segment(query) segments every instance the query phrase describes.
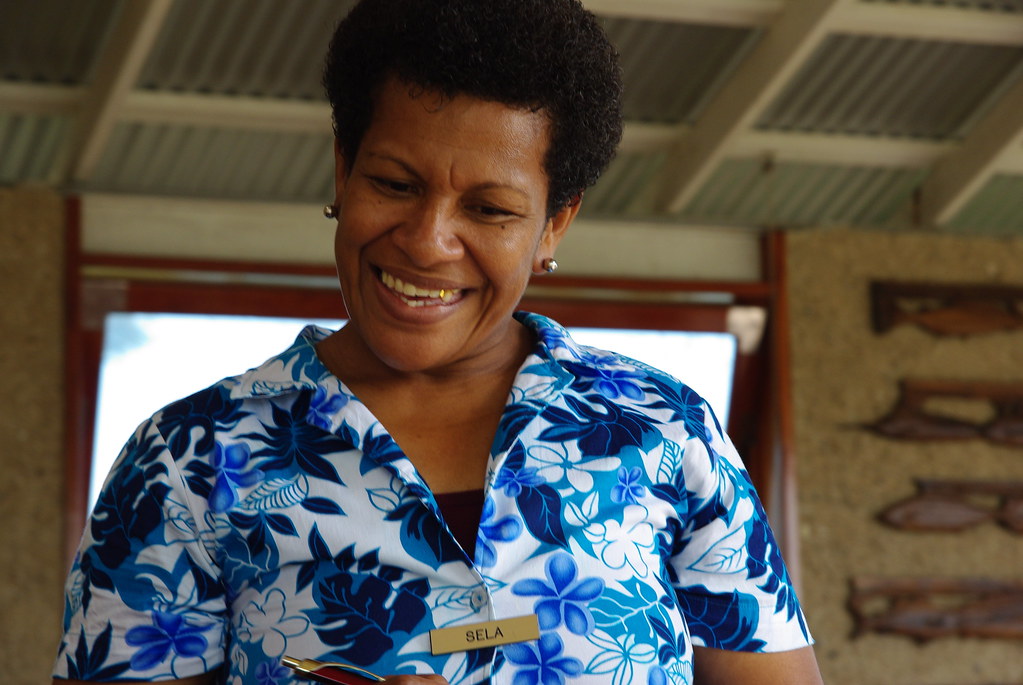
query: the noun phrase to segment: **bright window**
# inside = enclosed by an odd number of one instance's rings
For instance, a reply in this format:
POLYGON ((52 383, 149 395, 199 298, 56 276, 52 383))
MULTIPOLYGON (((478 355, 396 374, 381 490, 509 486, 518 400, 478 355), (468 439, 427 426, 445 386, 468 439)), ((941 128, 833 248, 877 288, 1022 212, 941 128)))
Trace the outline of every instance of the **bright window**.
MULTIPOLYGON (((340 320, 317 320, 223 315, 114 312, 105 317, 89 495, 90 508, 119 450, 140 422, 163 406, 226 377, 241 373, 288 347, 305 324, 314 323, 333 329, 344 323, 340 320)), ((682 379, 707 399, 723 424, 727 425, 736 355, 735 337, 725 333, 582 328, 569 328, 576 339, 581 343, 612 350, 636 358, 682 379)))

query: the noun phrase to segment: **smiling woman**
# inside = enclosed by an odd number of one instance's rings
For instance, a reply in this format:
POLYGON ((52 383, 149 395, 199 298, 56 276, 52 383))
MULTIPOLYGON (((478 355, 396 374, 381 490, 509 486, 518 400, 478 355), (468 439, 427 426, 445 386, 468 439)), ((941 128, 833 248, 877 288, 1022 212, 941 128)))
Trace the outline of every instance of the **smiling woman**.
POLYGON ((278 683, 293 682, 292 666, 313 661, 347 663, 396 684, 670 683, 786 685, 819 683, 809 631, 759 498, 719 419, 704 397, 670 374, 621 354, 581 344, 565 328, 546 316, 517 310, 530 277, 550 271, 557 247, 579 211, 582 195, 610 160, 621 134, 621 86, 615 53, 594 17, 576 0, 362 0, 338 26, 324 75, 335 121, 335 261, 349 322, 337 332, 310 325, 287 350, 248 371, 170 403, 136 429, 100 492, 67 586, 65 637, 54 675, 68 679, 278 683))

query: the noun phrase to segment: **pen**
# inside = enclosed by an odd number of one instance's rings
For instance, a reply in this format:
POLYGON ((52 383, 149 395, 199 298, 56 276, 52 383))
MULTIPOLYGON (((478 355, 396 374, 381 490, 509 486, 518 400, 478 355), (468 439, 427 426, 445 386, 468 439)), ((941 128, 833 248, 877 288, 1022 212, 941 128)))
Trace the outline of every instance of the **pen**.
POLYGON ((352 665, 340 663, 319 661, 314 659, 298 659, 284 655, 280 661, 283 665, 306 677, 320 682, 331 683, 338 683, 342 685, 364 685, 377 682, 384 682, 384 678, 369 671, 352 665))

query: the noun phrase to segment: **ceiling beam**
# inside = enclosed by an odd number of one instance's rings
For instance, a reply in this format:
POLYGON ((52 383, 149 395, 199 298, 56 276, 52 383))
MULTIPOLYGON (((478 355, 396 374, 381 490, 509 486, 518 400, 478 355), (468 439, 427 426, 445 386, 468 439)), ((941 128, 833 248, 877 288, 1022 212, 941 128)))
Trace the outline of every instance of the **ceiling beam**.
POLYGON ((769 158, 777 162, 796 162, 845 166, 881 167, 890 168, 927 168, 958 148, 958 143, 950 141, 930 141, 870 136, 800 133, 786 133, 766 131, 746 131, 737 136, 730 148, 728 157, 745 158, 769 158))
POLYGON ((765 25, 771 22, 781 11, 785 3, 781 0, 582 0, 587 9, 601 16, 718 25, 748 27, 765 25))
POLYGON ((49 115, 75 115, 86 90, 82 87, 74 86, 45 85, 8 81, 0 81, 0 112, 12 112, 22 114, 49 115))
POLYGON ((1023 45, 1023 14, 987 11, 934 6, 856 2, 843 7, 835 18, 835 31, 842 33, 909 39, 993 45, 1023 45))
POLYGON ((940 226, 949 222, 995 174, 1017 164, 1023 150, 1023 78, 1019 78, 1005 93, 985 117, 981 119, 967 136, 959 148, 938 162, 920 188, 921 219, 925 226, 940 226))
POLYGON ((73 181, 84 181, 90 177, 118 120, 123 101, 136 84, 141 70, 157 38, 173 0, 133 0, 122 5, 120 14, 96 65, 95 76, 84 100, 78 121, 72 155, 69 161, 73 181))
POLYGON ((306 101, 238 96, 229 96, 142 91, 135 91, 125 97, 120 115, 121 119, 129 121, 211 127, 282 131, 296 133, 331 133, 331 115, 329 105, 322 101, 306 101))
POLYGON ((1012 175, 1023 176, 1023 146, 1019 146, 1015 151, 1010 153, 1007 157, 1003 159, 997 173, 1012 175))
POLYGON ((681 134, 684 130, 675 125, 665 124, 654 124, 643 122, 626 121, 621 142, 618 149, 619 153, 633 154, 658 152, 677 143, 681 134))
POLYGON ((664 211, 674 214, 682 211, 724 157, 737 137, 750 128, 763 110, 806 62, 832 29, 833 17, 844 4, 854 0, 792 0, 763 38, 744 59, 730 79, 709 104, 696 124, 683 138, 665 165, 656 204, 664 211))
MULTIPOLYGON (((1023 14, 975 9, 874 2, 855 2, 843 6, 833 19, 835 32, 854 34, 879 35, 896 38, 1005 45, 1023 45, 1023 14)), ((628 0, 583 0, 587 8, 601 16, 755 28, 769 26, 788 4, 783 0, 628 0)))

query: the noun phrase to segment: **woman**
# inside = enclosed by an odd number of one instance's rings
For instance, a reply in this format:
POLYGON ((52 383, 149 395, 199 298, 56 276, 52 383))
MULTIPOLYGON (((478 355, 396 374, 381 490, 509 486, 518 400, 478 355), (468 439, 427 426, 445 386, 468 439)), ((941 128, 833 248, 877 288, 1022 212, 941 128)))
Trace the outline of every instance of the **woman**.
POLYGON ((756 495, 705 402, 676 380, 623 357, 576 345, 562 327, 538 315, 513 314, 531 275, 553 270, 556 248, 579 210, 581 195, 610 160, 621 133, 620 87, 615 55, 595 20, 574 0, 363 0, 337 28, 324 80, 335 120, 336 199, 325 213, 337 218, 336 263, 350 322, 336 334, 310 327, 284 355, 172 405, 138 428, 107 482, 68 584, 66 632, 55 676, 82 681, 125 680, 254 683, 289 683, 305 658, 344 663, 388 676, 387 683, 820 683, 808 632, 756 495))

